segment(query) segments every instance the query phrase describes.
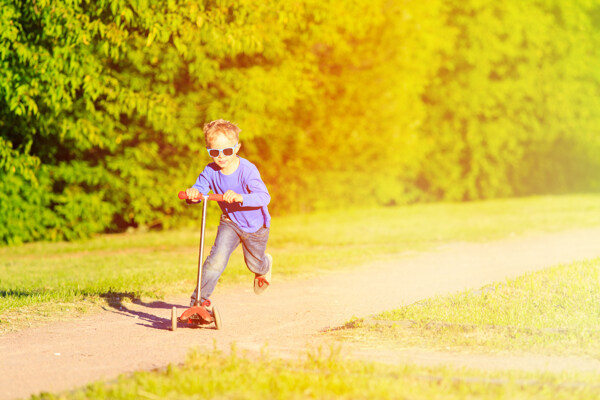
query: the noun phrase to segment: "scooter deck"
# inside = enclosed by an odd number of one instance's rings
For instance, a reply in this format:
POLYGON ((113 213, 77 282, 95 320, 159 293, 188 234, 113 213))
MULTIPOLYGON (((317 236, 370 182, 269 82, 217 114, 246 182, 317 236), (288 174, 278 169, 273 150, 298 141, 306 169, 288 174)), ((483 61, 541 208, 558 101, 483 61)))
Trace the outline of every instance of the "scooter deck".
POLYGON ((214 317, 211 312, 204 307, 200 306, 193 306, 184 311, 178 319, 179 322, 186 322, 192 324, 209 324, 214 322, 214 317))
POLYGON ((215 329, 220 330, 222 326, 220 314, 215 306, 208 309, 201 306, 194 306, 185 310, 180 317, 177 317, 177 311, 176 307, 172 307, 171 320, 171 330, 174 331, 177 329, 177 324, 180 322, 186 323, 190 325, 208 325, 214 322, 215 329))

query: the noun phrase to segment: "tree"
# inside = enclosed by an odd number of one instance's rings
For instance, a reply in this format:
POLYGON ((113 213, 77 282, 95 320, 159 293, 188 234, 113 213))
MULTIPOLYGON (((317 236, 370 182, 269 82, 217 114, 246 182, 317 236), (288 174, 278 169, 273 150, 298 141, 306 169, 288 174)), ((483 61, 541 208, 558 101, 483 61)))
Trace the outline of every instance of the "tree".
POLYGON ((457 33, 455 46, 423 96, 428 108, 428 117, 422 131, 431 144, 427 150, 427 164, 422 167, 421 187, 435 199, 468 200, 516 195, 548 193, 598 188, 599 157, 598 124, 600 115, 597 97, 600 81, 597 68, 600 64, 597 52, 598 32, 592 21, 594 6, 586 1, 495 2, 486 0, 447 1, 447 22, 457 33))

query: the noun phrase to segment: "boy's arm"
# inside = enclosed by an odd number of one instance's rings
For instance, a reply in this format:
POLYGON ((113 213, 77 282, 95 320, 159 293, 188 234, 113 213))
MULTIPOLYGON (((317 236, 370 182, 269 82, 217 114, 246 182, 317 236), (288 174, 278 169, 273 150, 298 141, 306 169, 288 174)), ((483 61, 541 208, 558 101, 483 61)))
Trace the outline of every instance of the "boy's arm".
POLYGON ((207 195, 211 189, 209 181, 206 175, 206 168, 198 177, 195 183, 192 187, 192 188, 196 189, 203 195, 207 195))
POLYGON ((260 207, 267 206, 270 202, 271 197, 266 186, 262 180, 257 170, 251 174, 246 186, 249 193, 242 194, 243 198, 242 207, 260 207))

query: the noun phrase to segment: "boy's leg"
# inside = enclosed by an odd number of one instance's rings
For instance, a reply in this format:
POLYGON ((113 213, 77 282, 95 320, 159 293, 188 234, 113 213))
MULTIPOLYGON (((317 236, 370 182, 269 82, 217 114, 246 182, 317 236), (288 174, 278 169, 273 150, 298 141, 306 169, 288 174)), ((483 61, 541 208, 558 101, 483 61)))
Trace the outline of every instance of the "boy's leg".
POLYGON ((270 229, 264 227, 252 234, 244 233, 241 238, 245 262, 250 271, 255 273, 254 291, 258 295, 267 288, 270 283, 272 266, 273 262, 271 256, 265 252, 269 235, 270 229))
MULTIPOLYGON (((201 293, 200 303, 208 299, 214 290, 218 280, 226 267, 232 253, 240 242, 240 237, 231 223, 221 219, 214 245, 212 247, 209 255, 204 262, 202 268, 201 293)), ((197 287, 191 297, 191 305, 196 301, 197 287)))

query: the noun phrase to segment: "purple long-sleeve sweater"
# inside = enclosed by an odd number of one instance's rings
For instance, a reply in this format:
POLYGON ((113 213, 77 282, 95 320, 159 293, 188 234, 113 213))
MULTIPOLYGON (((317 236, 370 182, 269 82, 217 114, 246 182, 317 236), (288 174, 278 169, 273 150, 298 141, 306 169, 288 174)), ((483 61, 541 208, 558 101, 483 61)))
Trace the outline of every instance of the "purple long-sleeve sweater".
POLYGON ((264 183, 256 166, 246 159, 239 157, 240 163, 237 169, 231 175, 225 175, 215 163, 208 164, 198 178, 193 187, 199 190, 204 196, 211 192, 221 194, 231 190, 243 196, 243 203, 233 203, 219 202, 222 211, 245 232, 254 233, 263 226, 270 227, 271 218, 267 206, 270 201, 270 195, 264 183))

